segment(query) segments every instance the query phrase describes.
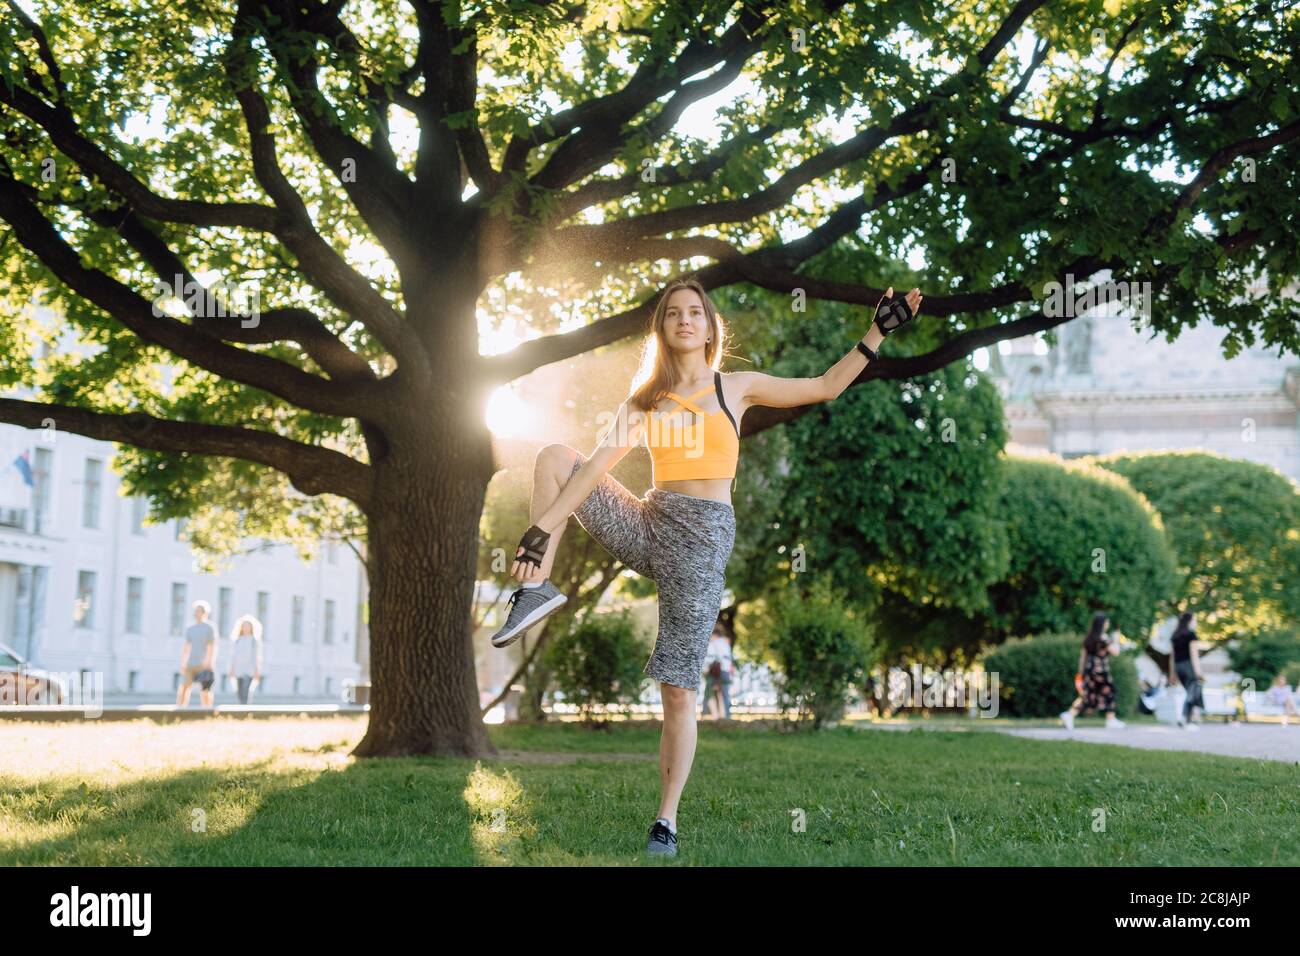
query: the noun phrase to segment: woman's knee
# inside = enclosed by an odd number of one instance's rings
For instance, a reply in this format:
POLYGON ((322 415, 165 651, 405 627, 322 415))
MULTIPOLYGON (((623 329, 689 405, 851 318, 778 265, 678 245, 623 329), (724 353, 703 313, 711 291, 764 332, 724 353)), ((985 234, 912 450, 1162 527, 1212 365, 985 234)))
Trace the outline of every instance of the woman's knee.
POLYGON ((661 697, 665 709, 689 711, 693 712, 697 690, 685 688, 661 681, 661 697))
POLYGON ((575 449, 563 443, 551 443, 540 449, 537 455, 536 466, 539 471, 549 471, 566 477, 580 454, 575 449))

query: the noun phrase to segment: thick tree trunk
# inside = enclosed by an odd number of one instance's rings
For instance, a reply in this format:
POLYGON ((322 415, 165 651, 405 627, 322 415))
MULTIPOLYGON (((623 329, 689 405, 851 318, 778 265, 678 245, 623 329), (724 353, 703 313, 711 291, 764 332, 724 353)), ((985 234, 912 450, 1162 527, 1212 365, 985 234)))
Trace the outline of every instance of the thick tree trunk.
POLYGON ((376 498, 369 519, 368 537, 371 556, 371 706, 368 730, 353 756, 449 755, 475 756, 496 753, 482 720, 474 663, 471 619, 481 514, 492 469, 490 442, 484 430, 480 441, 463 434, 431 434, 427 431, 419 440, 396 447, 376 468, 376 498))

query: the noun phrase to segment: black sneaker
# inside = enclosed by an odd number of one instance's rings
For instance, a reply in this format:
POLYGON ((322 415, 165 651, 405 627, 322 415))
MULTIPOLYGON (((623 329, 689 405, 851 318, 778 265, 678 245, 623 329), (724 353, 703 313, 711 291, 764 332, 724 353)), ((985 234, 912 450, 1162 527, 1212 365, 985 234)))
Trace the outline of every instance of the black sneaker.
POLYGON ((677 856, 677 837, 662 821, 656 820, 649 832, 649 837, 646 852, 652 855, 658 855, 677 856))
POLYGON ((567 602, 566 596, 547 579, 536 587, 521 587, 512 594, 507 605, 507 615, 505 624, 491 639, 492 646, 500 648, 513 643, 529 629, 560 608, 567 602))

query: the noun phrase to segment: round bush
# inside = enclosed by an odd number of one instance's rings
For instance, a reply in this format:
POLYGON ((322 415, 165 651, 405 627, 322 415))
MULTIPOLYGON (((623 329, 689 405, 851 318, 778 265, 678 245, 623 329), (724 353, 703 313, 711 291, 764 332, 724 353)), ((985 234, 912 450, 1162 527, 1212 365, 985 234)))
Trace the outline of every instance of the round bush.
POLYGON ((851 687, 861 683, 875 659, 868 627, 851 609, 841 593, 825 579, 819 579, 804 592, 791 589, 780 594, 762 644, 767 658, 778 672, 776 684, 783 710, 797 709, 800 718, 811 716, 815 728, 839 719, 847 706, 851 687))
MULTIPOLYGON (((1070 706, 1077 696, 1073 681, 1078 668, 1082 637, 1074 634, 1047 634, 1028 638, 1012 639, 985 656, 984 666, 989 675, 997 673, 1000 713, 1017 717, 1040 717, 1055 716, 1070 706)), ((1131 653, 1126 652, 1110 658, 1109 664, 1116 691, 1116 712, 1120 717, 1132 713, 1136 706, 1139 688, 1136 666, 1131 653)))
POLYGON ((626 706, 638 701, 647 678, 643 670, 649 651, 647 643, 639 634, 629 609, 618 613, 587 614, 570 630, 554 639, 544 651, 544 664, 551 673, 553 686, 563 694, 565 702, 577 705, 584 720, 596 706, 626 706))
POLYGON ((1094 610, 1105 610, 1113 626, 1129 636, 1146 635, 1160 605, 1176 592, 1178 580, 1173 558, 1157 513, 1120 475, 1083 463, 1010 457, 1006 463, 1006 480, 999 508, 1008 525, 1012 565, 1005 578, 989 588, 990 609, 983 614, 986 642, 996 643, 1005 638, 1040 634, 1083 633, 1094 610))

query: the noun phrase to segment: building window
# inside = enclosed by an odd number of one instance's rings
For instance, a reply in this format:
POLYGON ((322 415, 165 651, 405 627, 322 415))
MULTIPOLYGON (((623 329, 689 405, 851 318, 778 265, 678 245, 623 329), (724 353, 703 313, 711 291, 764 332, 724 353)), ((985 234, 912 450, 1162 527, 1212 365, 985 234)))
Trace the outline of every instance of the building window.
POLYGON ((173 522, 173 533, 175 541, 180 542, 185 541, 186 519, 182 518, 176 518, 173 522))
POLYGON ((256 599, 256 616, 258 621, 262 624, 263 630, 263 638, 265 639, 269 614, 269 592, 262 591, 258 591, 256 599))
POLYGON ((302 596, 295 595, 292 599, 292 607, 291 634, 290 639, 292 643, 302 643, 304 603, 304 600, 302 596))
POLYGON ((217 628, 219 638, 228 635, 232 624, 231 617, 232 589, 228 587, 221 587, 218 593, 218 619, 217 628))
POLYGON ((332 678, 327 676, 324 680, 324 692, 327 697, 332 695, 333 691, 332 678))
POLYGON ((98 529, 100 518, 100 504, 103 462, 94 458, 87 458, 85 464, 83 486, 83 510, 82 519, 83 527, 90 529, 98 529))
POLYGON ((78 575, 77 596, 74 605, 74 621, 77 627, 85 629, 93 628, 94 624, 96 572, 90 571, 80 571, 78 575))
POLYGON ((132 534, 142 536, 145 534, 144 521, 147 509, 147 499, 142 496, 135 496, 131 498, 131 517, 130 521, 132 534))
POLYGON ((323 644, 334 644, 335 610, 335 601, 326 599, 325 603, 324 612, 324 627, 323 644))
POLYGON ((129 692, 136 692, 138 689, 138 680, 139 672, 133 670, 128 672, 128 686, 127 688, 129 692))
POLYGON ((170 624, 169 630, 172 636, 182 636, 185 628, 185 617, 187 598, 187 585, 182 582, 173 582, 171 587, 170 624))
POLYGON ((327 559, 327 563, 333 565, 337 564, 338 552, 338 546, 337 542, 331 539, 326 545, 327 559))
POLYGON ((138 577, 128 577, 127 582, 126 611, 125 629, 127 633, 136 634, 142 633, 143 579, 138 577))
POLYGON ((293 679, 292 690, 293 695, 297 696, 300 692, 301 678, 295 675, 293 679))
POLYGON ((34 517, 34 534, 41 534, 46 524, 49 512, 52 466, 52 450, 39 447, 35 449, 33 468, 33 485, 32 498, 34 517))

